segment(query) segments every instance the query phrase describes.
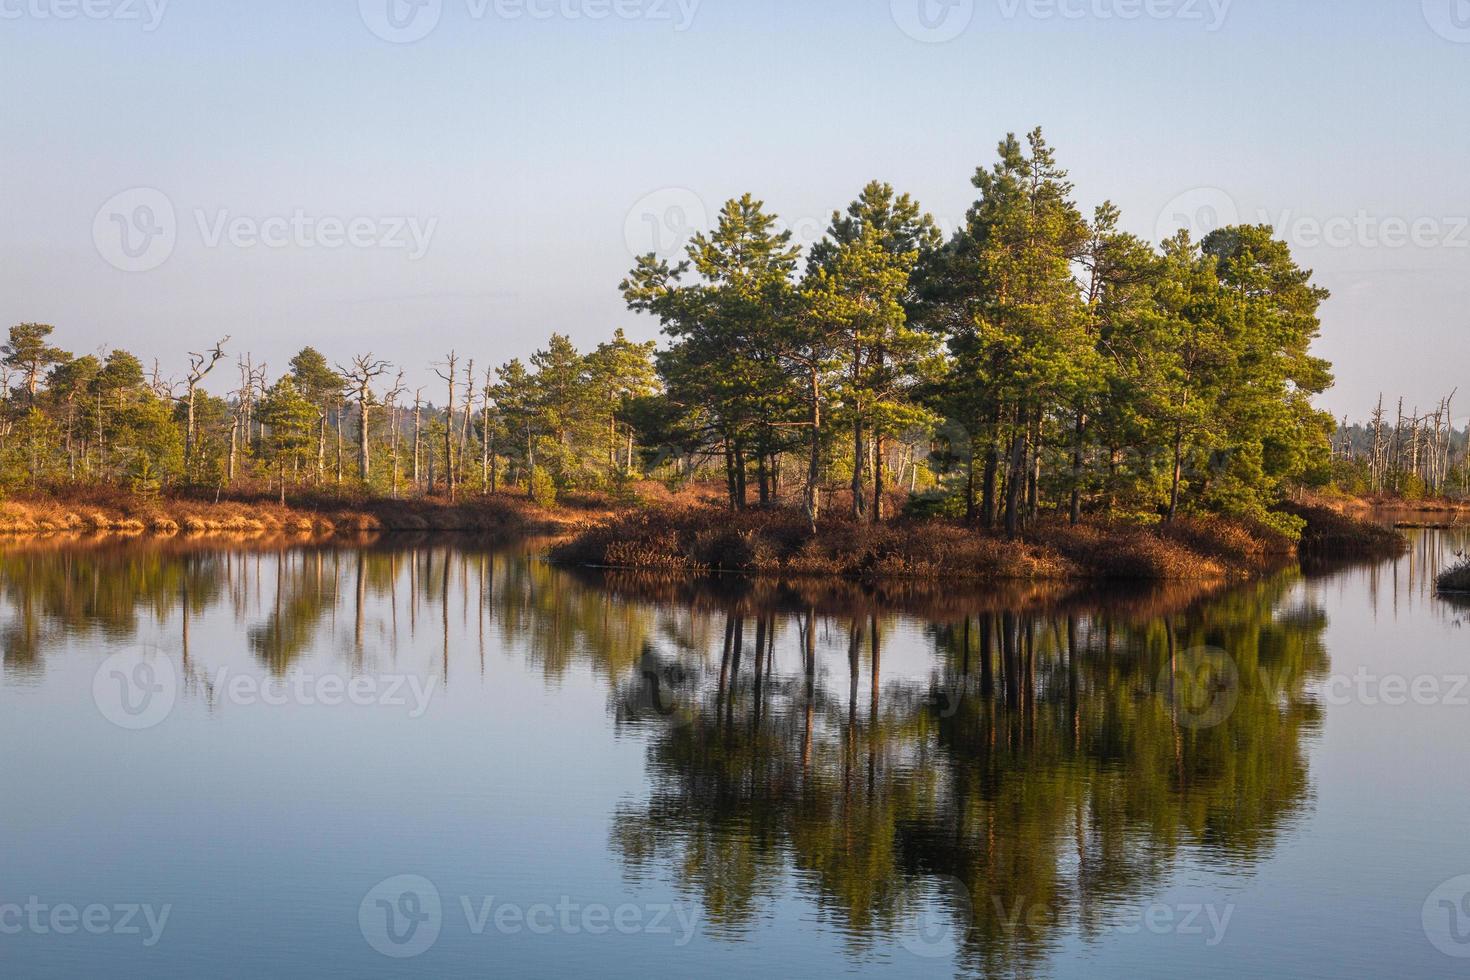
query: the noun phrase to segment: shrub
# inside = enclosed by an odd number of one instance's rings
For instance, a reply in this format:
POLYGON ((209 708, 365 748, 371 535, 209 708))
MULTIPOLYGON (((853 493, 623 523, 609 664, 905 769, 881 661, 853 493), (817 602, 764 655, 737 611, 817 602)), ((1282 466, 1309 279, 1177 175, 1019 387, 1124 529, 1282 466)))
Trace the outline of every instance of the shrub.
POLYGON ((530 497, 538 506, 549 508, 555 505, 557 493, 555 481, 549 472, 543 468, 537 468, 532 473, 530 480, 530 497))
POLYGON ((1457 564, 1439 575, 1437 581, 1437 588, 1440 593, 1446 593, 1464 595, 1470 594, 1470 558, 1462 557, 1457 564))
POLYGON ((802 511, 794 509, 734 512, 706 505, 625 513, 587 528, 552 551, 555 559, 564 563, 661 572, 733 572, 790 575, 843 575, 860 578, 991 579, 1053 579, 1082 578, 1212 580, 1262 570, 1294 551, 1287 538, 1256 525, 1221 520, 1185 520, 1169 526, 1043 524, 1028 541, 1010 541, 945 519, 901 520, 874 526, 836 517, 823 518, 814 536, 802 511))

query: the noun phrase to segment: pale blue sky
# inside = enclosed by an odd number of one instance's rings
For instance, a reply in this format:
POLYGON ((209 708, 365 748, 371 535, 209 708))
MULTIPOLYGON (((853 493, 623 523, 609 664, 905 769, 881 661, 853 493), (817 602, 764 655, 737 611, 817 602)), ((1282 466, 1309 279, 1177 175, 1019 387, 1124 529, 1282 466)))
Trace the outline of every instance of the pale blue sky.
MULTIPOLYGON (((616 288, 637 247, 650 245, 644 212, 673 223, 749 189, 808 237, 872 177, 894 182, 952 227, 973 196, 968 178, 1006 132, 1044 125, 1086 208, 1112 197, 1131 230, 1155 239, 1162 215, 1233 208, 1242 220, 1288 218, 1300 258, 1332 292, 1320 352, 1336 362, 1340 384, 1323 405, 1360 416, 1381 389, 1426 405, 1470 376, 1470 4, 1463 0, 1152 0, 972 0, 927 0, 935 31, 958 36, 930 44, 909 0, 699 0, 650 0, 616 0, 637 19, 589 19, 599 0, 439 0, 439 21, 415 44, 388 43, 382 0, 169 0, 112 0, 45 0, 0 0, 0 322, 50 321, 73 351, 114 344, 161 357, 165 374, 179 374, 186 350, 227 334, 277 369, 306 341, 339 360, 366 349, 407 366, 412 382, 428 383, 428 363, 453 346, 484 363, 527 354, 555 329, 590 347, 620 325, 652 338, 657 324, 625 312, 616 288), (118 251, 124 225, 159 229, 158 194, 174 209, 173 233, 133 259, 118 251), (317 220, 371 219, 357 230, 361 244, 402 240, 409 248, 338 246, 317 220), (254 234, 285 234, 285 247, 259 245, 254 234), (1099 17, 1150 9, 1167 17, 1099 17), (553 17, 505 16, 526 6, 553 17), (286 231, 299 210, 305 231, 286 231), (426 249, 414 259, 413 227, 426 249)), ((404 16, 409 33, 433 22, 404 16)))

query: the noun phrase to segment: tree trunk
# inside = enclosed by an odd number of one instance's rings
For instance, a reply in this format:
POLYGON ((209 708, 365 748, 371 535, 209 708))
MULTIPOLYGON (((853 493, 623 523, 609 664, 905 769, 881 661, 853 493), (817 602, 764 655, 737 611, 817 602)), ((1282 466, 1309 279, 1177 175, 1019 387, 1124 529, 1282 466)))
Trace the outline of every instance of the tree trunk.
POLYGON ((488 395, 482 410, 482 461, 482 492, 488 494, 490 490, 490 411, 488 395))
POLYGON ((359 442, 359 477, 366 484, 370 478, 369 420, 369 408, 366 398, 360 398, 359 403, 359 418, 358 422, 359 442))
POLYGON ((456 476, 453 452, 454 442, 454 396, 455 384, 451 379, 448 389, 448 399, 444 445, 445 451, 445 464, 446 484, 449 501, 453 503, 456 496, 456 476))
POLYGON ((528 421, 527 430, 527 495, 531 496, 534 483, 536 469, 535 456, 535 441, 528 421))
POLYGON ((735 449, 736 475, 736 481, 739 509, 743 511, 748 508, 748 466, 743 444, 737 443, 735 449))
POLYGON ((238 454, 238 437, 241 420, 238 411, 233 418, 230 433, 230 442, 227 469, 227 483, 232 486, 235 480, 238 454))
POLYGON ((390 495, 392 499, 398 499, 400 468, 399 448, 400 440, 400 412, 398 407, 395 403, 390 410, 390 452, 391 460, 390 495))
POLYGON ((767 463, 767 454, 758 450, 757 456, 758 493, 761 509, 768 509, 771 503, 769 485, 769 471, 767 463))
POLYGON ((1172 523, 1177 515, 1178 506, 1182 476, 1182 453, 1183 435, 1182 424, 1176 424, 1173 452, 1173 461, 1170 498, 1167 518, 1167 522, 1172 523))
POLYGON ((875 430, 873 443, 874 453, 874 490, 872 515, 874 524, 881 523, 884 519, 884 504, 883 499, 885 478, 884 439, 882 433, 875 430))
POLYGON ((417 492, 422 490, 421 475, 421 407, 416 401, 414 415, 413 446, 412 476, 415 490, 417 492))
POLYGON ((810 372, 811 397, 810 406, 810 450, 805 491, 805 506, 812 533, 816 533, 820 507, 818 484, 820 476, 821 452, 821 429, 822 423, 820 393, 820 374, 814 367, 810 372))
POLYGON ((966 468, 966 482, 965 495, 966 511, 965 520, 968 525, 975 525, 978 515, 978 510, 976 496, 976 485, 974 440, 970 440, 970 451, 965 462, 966 468))
POLYGON ((1028 431, 1027 420, 1024 413, 1018 413, 1017 423, 1014 429, 1007 476, 1005 514, 1005 529, 1008 540, 1014 540, 1020 535, 1020 513, 1026 482, 1027 437, 1028 431))
POLYGON ((854 421, 853 430, 854 462, 851 488, 852 498, 852 516, 857 521, 862 522, 866 516, 866 501, 864 489, 865 449, 861 419, 854 421))
POLYGON ((186 469, 191 469, 193 460, 195 440, 195 387, 191 384, 188 389, 186 404, 187 408, 185 449, 184 458, 186 469))
POLYGON ((326 450, 326 443, 328 423, 328 412, 324 406, 319 414, 319 426, 315 476, 315 484, 319 487, 325 482, 326 450))
POLYGON ((984 468, 982 491, 982 524, 988 530, 993 530, 996 524, 998 511, 999 472, 1000 468, 1001 454, 998 433, 992 433, 990 444, 987 450, 984 468))
POLYGON ((725 447, 727 490, 731 512, 739 510, 739 496, 736 477, 735 454, 733 446, 728 440, 725 447))
POLYGON ((1041 464, 1042 420, 1039 412, 1033 428, 1028 428, 1028 449, 1030 464, 1027 476, 1027 505, 1025 519, 1028 525, 1035 520, 1039 512, 1039 489, 1041 464))
POLYGON ((1084 448, 1087 419, 1086 413, 1080 409, 1077 413, 1075 440, 1072 464, 1072 485, 1070 503, 1070 523, 1074 526, 1080 523, 1081 517, 1082 474, 1084 465, 1084 448))
POLYGON ((1000 413, 995 413, 991 431, 991 444, 985 452, 985 480, 980 508, 986 530, 995 530, 995 518, 1000 511, 1001 440, 1000 435, 1000 413))

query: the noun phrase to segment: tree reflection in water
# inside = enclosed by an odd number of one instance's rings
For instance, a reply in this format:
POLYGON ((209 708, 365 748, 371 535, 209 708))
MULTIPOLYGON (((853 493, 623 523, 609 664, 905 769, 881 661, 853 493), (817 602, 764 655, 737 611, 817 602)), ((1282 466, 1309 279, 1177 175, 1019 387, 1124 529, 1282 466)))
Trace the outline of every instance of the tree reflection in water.
POLYGON ((520 660, 552 686, 571 670, 586 669, 605 680, 613 726, 647 744, 647 786, 611 815, 611 844, 631 879, 666 878, 702 905, 706 932, 733 939, 749 935, 793 892, 813 902, 859 958, 899 940, 923 954, 939 947, 915 925, 937 912, 965 971, 1034 973, 1066 934, 1096 936, 1121 909, 1148 899, 1188 855, 1244 871, 1268 854, 1290 820, 1311 802, 1304 739, 1318 727, 1321 711, 1303 689, 1326 672, 1325 617, 1293 575, 1205 595, 1176 587, 1110 595, 1070 593, 1058 586, 1023 586, 971 595, 913 585, 874 589, 842 581, 695 583, 567 573, 536 559, 533 548, 482 549, 422 538, 350 547, 88 542, 10 549, 0 559, 5 672, 20 679, 43 672, 47 654, 73 636, 122 643, 152 623, 169 630, 187 681, 207 676, 190 647, 190 622, 213 609, 229 610, 259 668, 277 677, 324 649, 355 672, 396 664, 401 645, 430 652, 446 684, 485 681, 487 647, 520 660))
POLYGON ((980 973, 1033 972, 1066 930, 1095 936, 1119 909, 1147 899, 1187 848, 1239 869, 1267 855, 1286 823, 1310 801, 1304 739, 1321 717, 1303 687, 1327 671, 1321 610, 1294 599, 1291 577, 1199 599, 1176 601, 1158 593, 1097 605, 1053 596, 985 597, 976 613, 956 615, 947 596, 923 628, 934 664, 928 678, 883 675, 885 639, 905 619, 857 596, 841 611, 830 594, 799 609, 799 589, 706 600, 705 615, 725 623, 717 681, 650 651, 640 672, 620 692, 619 717, 626 725, 662 719, 649 745, 650 798, 621 807, 611 836, 632 877, 665 874, 700 899, 712 926, 733 937, 753 930, 770 901, 792 886, 813 897, 859 955, 897 936, 910 946, 932 942, 917 930, 937 908, 947 914, 963 966, 980 973), (1205 648, 1229 652, 1235 681, 1182 666, 1205 648), (1207 709, 1212 698, 1233 706, 1218 722, 1207 709))

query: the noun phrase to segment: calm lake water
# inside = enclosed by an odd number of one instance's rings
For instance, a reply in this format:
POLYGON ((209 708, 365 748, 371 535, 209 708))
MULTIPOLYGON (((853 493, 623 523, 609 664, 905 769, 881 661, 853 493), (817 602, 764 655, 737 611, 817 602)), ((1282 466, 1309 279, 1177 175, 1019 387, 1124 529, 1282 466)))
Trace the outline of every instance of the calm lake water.
POLYGON ((866 591, 850 584, 701 586, 571 574, 538 561, 532 545, 494 549, 431 540, 348 548, 238 549, 163 543, 10 545, 0 556, 0 974, 10 977, 762 976, 886 975, 1427 977, 1470 974, 1470 612, 1434 598, 1431 576, 1466 540, 1449 532, 1423 532, 1401 561, 1303 576, 1300 572, 1199 598, 1171 589, 1070 595, 1056 589, 866 591))

